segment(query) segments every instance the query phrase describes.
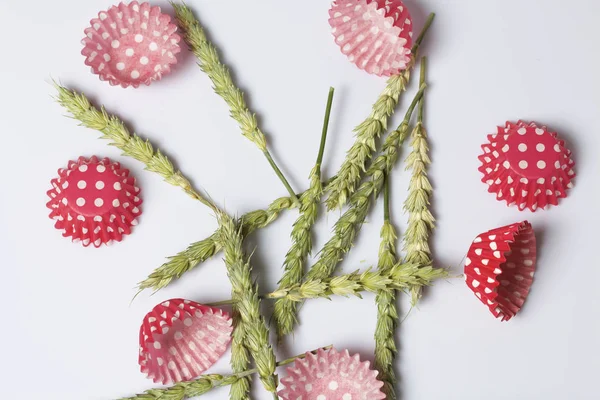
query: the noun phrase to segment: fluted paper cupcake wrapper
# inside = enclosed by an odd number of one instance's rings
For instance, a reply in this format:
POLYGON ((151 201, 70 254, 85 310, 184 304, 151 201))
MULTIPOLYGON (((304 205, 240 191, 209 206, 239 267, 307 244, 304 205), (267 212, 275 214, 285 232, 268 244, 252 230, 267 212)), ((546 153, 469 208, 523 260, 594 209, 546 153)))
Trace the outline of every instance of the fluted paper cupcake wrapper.
POLYGON ((468 252, 464 268, 465 278, 467 285, 483 303, 487 306, 494 316, 506 322, 519 312, 527 297, 532 284, 537 260, 536 240, 533 228, 528 221, 522 222, 491 230, 480 235, 474 240, 468 252))
POLYGON ((177 63, 176 54, 180 52, 179 44, 181 37, 175 33, 178 27, 171 22, 170 16, 161 12, 160 7, 153 7, 148 3, 140 3, 134 1, 128 4, 122 3, 98 14, 98 17, 91 20, 91 26, 85 29, 86 37, 81 41, 84 46, 82 53, 86 58, 85 64, 91 67, 94 74, 98 74, 101 80, 109 81, 110 85, 132 86, 136 88, 141 84, 149 85, 152 81, 159 80, 164 75, 170 72, 173 65, 177 63))
POLYGON ((498 200, 506 201, 508 205, 516 204, 519 210, 529 209, 533 211, 547 208, 551 205, 558 205, 558 199, 567 197, 567 189, 573 188, 573 179, 575 175, 573 168, 575 164, 571 157, 571 153, 565 146, 565 142, 559 139, 555 132, 551 132, 544 126, 538 126, 534 123, 527 123, 520 121, 515 124, 508 121, 505 127, 499 127, 496 134, 488 135, 488 143, 482 145, 483 153, 478 157, 482 164, 478 169, 483 175, 482 181, 488 185, 488 192, 495 193, 498 200))
POLYGON ((49 217, 55 221, 55 228, 62 231, 64 237, 72 237, 73 242, 80 242, 85 246, 92 244, 96 247, 116 241, 120 242, 124 235, 130 234, 132 226, 137 224, 137 219, 141 214, 141 206, 140 190, 135 183, 135 179, 129 175, 129 170, 121 168, 120 164, 107 158, 100 159, 94 156, 89 159, 81 157, 76 161, 69 161, 67 168, 58 169, 58 177, 51 180, 52 189, 47 192, 50 199, 46 206, 51 210, 49 217))
POLYGON ((281 398, 287 400, 295 400, 299 399, 308 400, 334 399, 339 400, 376 400, 385 399, 385 394, 380 390, 384 383, 376 379, 378 372, 370 368, 369 361, 361 362, 358 354, 351 356, 347 349, 340 352, 332 348, 328 350, 320 349, 316 354, 307 353, 305 359, 297 359, 292 366, 287 368, 287 376, 281 379, 281 384, 285 387, 278 392, 281 398))
POLYGON ((192 379, 207 370, 223 356, 231 339, 232 328, 232 319, 227 313, 218 308, 211 307, 187 300, 181 299, 172 299, 156 305, 145 317, 140 330, 140 347, 139 362, 142 372, 155 382, 159 382, 163 384, 175 383, 192 379))

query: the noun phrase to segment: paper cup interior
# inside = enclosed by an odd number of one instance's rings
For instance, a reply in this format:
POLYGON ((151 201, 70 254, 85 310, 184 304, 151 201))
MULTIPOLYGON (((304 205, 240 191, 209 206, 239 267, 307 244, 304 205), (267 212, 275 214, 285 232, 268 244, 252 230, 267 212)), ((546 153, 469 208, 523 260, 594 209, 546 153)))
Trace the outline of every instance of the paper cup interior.
POLYGON ((161 78, 163 74, 168 73, 173 65, 177 62, 176 55, 180 50, 179 43, 181 38, 176 34, 177 26, 172 23, 170 16, 162 13, 160 7, 151 7, 149 3, 132 2, 128 4, 122 3, 98 14, 98 18, 92 19, 91 26, 85 30, 86 36, 83 40, 84 48, 81 53, 86 57, 86 65, 90 66, 93 72, 100 75, 101 79, 109 81, 112 85, 131 86, 137 87, 141 84, 149 84, 153 81, 161 78))
POLYGON ((510 250, 505 253, 506 261, 499 266, 503 272, 496 277, 500 284, 497 289, 498 294, 497 301, 499 303, 497 312, 506 320, 517 314, 523 305, 532 285, 537 260, 536 241, 535 235, 531 225, 527 224, 515 234, 514 241, 510 246, 510 250))
POLYGON ((175 299, 162 303, 146 316, 140 335, 140 363, 142 372, 147 373, 149 378, 164 384, 189 380, 201 374, 209 368, 223 356, 231 339, 232 325, 231 317, 221 310, 205 306, 193 302, 183 303, 188 300, 175 299))

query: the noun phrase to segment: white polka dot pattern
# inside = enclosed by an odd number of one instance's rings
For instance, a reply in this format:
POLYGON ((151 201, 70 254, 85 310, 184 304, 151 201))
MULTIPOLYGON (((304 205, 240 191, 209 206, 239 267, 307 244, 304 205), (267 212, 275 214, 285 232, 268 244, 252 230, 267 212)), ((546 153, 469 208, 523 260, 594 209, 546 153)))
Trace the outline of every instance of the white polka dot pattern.
POLYGON ((335 0, 329 12, 330 16, 329 21, 335 41, 350 61, 369 73, 381 76, 392 76, 406 69, 411 59, 412 34, 413 30, 412 19, 408 10, 400 0, 335 0))
POLYGON ((505 127, 498 127, 496 134, 488 135, 489 142, 482 146, 483 153, 478 157, 482 164, 479 169, 483 176, 482 181, 488 185, 488 191, 496 194, 498 200, 506 201, 508 205, 516 205, 521 211, 527 208, 532 211, 539 209, 545 209, 552 205, 558 205, 558 199, 567 197, 567 190, 573 186, 574 170, 574 162, 571 157, 571 153, 556 133, 548 131, 546 127, 539 127, 534 123, 526 123, 522 121, 515 123, 507 122, 505 127))
POLYGON ((63 236, 72 238, 73 242, 80 242, 85 246, 92 244, 96 247, 116 241, 120 242, 125 235, 131 234, 131 227, 137 224, 137 219, 141 214, 141 206, 140 190, 135 184, 135 179, 129 175, 129 170, 121 168, 119 163, 114 163, 107 158, 100 160, 94 156, 89 159, 81 157, 76 161, 70 161, 66 169, 58 169, 59 176, 51 181, 52 189, 47 192, 50 199, 46 206, 51 210, 50 218, 55 220, 55 227, 63 232, 63 236))
POLYGON ((159 80, 164 74, 169 73, 173 65, 177 63, 176 55, 181 51, 179 46, 180 36, 176 34, 177 26, 171 22, 170 16, 161 12, 160 7, 151 7, 149 3, 139 3, 135 1, 128 4, 122 3, 112 7, 107 11, 99 13, 99 17, 91 20, 91 26, 84 31, 86 35, 82 42, 84 46, 82 53, 86 58, 85 64, 91 67, 94 74, 98 74, 101 80, 109 81, 110 85, 132 86, 136 88, 141 84, 149 85, 152 81, 159 80))
POLYGON ((338 353, 335 349, 326 350, 320 349, 315 353, 307 353, 305 359, 297 359, 292 366, 287 368, 287 376, 281 379, 281 384, 285 387, 277 393, 283 400, 295 400, 299 399, 314 400, 381 400, 386 398, 385 394, 381 390, 383 383, 377 379, 378 372, 371 369, 369 361, 361 362, 358 354, 351 356, 347 350, 338 353))
POLYGON ((467 285, 483 303, 487 306, 494 316, 504 321, 510 320, 522 307, 532 285, 537 258, 535 233, 530 223, 526 221, 488 231, 480 235, 473 241, 466 258, 464 270, 467 285))
POLYGON ((154 307, 145 317, 140 330, 139 341, 140 345, 139 364, 142 372, 156 383, 167 384, 190 380, 199 375, 212 366, 224 354, 231 339, 232 328, 232 320, 229 314, 220 309, 207 306, 184 299, 172 299, 163 302, 154 307))

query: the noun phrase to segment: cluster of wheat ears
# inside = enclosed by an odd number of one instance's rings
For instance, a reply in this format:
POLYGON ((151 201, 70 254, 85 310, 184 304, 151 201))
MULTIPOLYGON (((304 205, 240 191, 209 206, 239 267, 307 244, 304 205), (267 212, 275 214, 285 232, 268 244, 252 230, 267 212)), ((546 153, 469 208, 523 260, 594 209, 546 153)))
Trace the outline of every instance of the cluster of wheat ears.
POLYGON ((366 119, 355 128, 356 138, 337 174, 328 180, 321 178, 321 167, 333 94, 330 90, 317 160, 310 174, 309 188, 302 194, 295 193, 270 154, 265 136, 258 126, 255 116, 248 108, 241 90, 236 87, 227 67, 220 61, 217 49, 208 40, 203 29, 189 7, 184 4, 173 4, 178 25, 188 45, 197 58, 200 68, 212 81, 214 90, 229 106, 232 119, 237 121, 243 135, 258 147, 288 191, 290 196, 277 199, 264 210, 257 210, 234 219, 211 201, 209 196, 195 189, 183 173, 176 170, 167 156, 136 134, 131 132, 118 117, 92 105, 85 95, 56 84, 58 101, 81 125, 98 131, 124 154, 143 163, 147 170, 160 174, 168 183, 180 187, 189 195, 208 207, 217 216, 219 227, 215 233, 171 257, 139 284, 139 290, 158 291, 219 252, 224 251, 225 263, 232 287, 232 306, 234 318, 231 365, 232 375, 206 375, 162 389, 153 389, 127 399, 178 400, 203 394, 216 387, 231 385, 230 398, 234 400, 249 399, 250 377, 257 372, 264 387, 277 399, 277 366, 290 363, 293 359, 277 363, 270 343, 268 326, 260 311, 260 298, 275 300, 273 319, 279 339, 291 333, 297 320, 298 306, 306 299, 322 297, 359 295, 364 291, 375 292, 378 315, 375 337, 375 362, 387 399, 395 399, 394 359, 396 351, 394 332, 397 324, 396 292, 400 290, 411 294, 413 304, 418 301, 422 287, 448 275, 446 270, 433 267, 428 242, 435 221, 428 207, 432 189, 426 173, 429 163, 427 134, 423 124, 426 60, 418 57, 419 47, 434 18, 431 14, 412 48, 412 61, 406 70, 390 78, 366 119), (276 291, 259 297, 258 287, 252 278, 249 256, 244 252, 244 238, 256 230, 268 226, 283 211, 296 208, 300 211, 291 233, 293 243, 285 258, 282 277, 276 291), (381 193, 384 201, 384 215, 377 268, 345 275, 333 275, 339 263, 350 249, 373 203, 381 193), (401 147, 407 138, 411 148, 405 167, 413 173, 404 206, 409 218, 409 225, 403 236, 404 257, 396 250, 397 234, 390 220, 389 181, 401 147), (319 252, 317 262, 308 268, 304 266, 312 250, 311 233, 324 195, 328 211, 344 207, 344 212, 335 224, 331 238, 319 252), (400 125, 386 136, 378 149, 378 140, 387 130, 388 122, 405 90, 417 60, 420 60, 420 86, 400 125), (416 109, 416 124, 411 122, 416 109))

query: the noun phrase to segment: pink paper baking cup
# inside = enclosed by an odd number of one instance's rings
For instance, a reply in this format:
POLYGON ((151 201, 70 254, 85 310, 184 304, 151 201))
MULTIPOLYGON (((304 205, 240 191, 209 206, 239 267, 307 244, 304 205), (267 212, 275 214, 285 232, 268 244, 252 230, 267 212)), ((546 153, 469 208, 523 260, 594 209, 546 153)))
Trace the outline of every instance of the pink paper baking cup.
POLYGON ((145 317, 140 330, 139 340, 140 344, 139 361, 141 372, 145 374, 156 383, 168 384, 180 382, 192 379, 205 371, 221 358, 231 340, 232 326, 232 319, 227 313, 220 309, 207 306, 184 299, 172 299, 156 305, 145 317))
POLYGON ((465 278, 467 285, 496 318, 507 321, 517 314, 523 305, 529 293, 533 280, 537 260, 536 241, 534 230, 528 221, 521 222, 491 230, 476 237, 469 249, 464 268, 465 278))
POLYGON ((180 52, 180 36, 176 34, 177 26, 171 22, 170 16, 162 13, 160 7, 151 7, 149 3, 140 3, 134 1, 128 4, 122 3, 98 14, 98 18, 91 19, 91 26, 85 29, 86 37, 81 41, 84 46, 82 53, 86 58, 84 63, 91 67, 93 73, 99 75, 101 80, 106 80, 112 85, 120 85, 125 88, 131 86, 137 88, 141 84, 149 85, 152 81, 160 80, 162 76, 170 72, 173 65, 177 63, 176 54, 180 52))
POLYGON ((482 145, 483 153, 478 157, 482 164, 478 169, 483 175, 482 181, 488 185, 488 192, 495 193, 498 200, 505 201, 509 205, 517 205, 518 209, 522 211, 526 209, 533 211, 540 209, 546 209, 552 205, 558 205, 558 199, 567 197, 567 189, 573 188, 573 180, 575 173, 573 168, 575 164, 571 156, 571 151, 565 147, 565 142, 559 139, 556 133, 550 131, 544 126, 518 121, 517 123, 507 122, 505 126, 497 128, 497 133, 488 136, 488 143, 482 145))
POLYGON ((55 221, 55 227, 63 232, 63 236, 72 238, 73 242, 80 242, 85 246, 92 244, 96 247, 116 241, 120 242, 124 235, 130 234, 132 226, 137 225, 137 220, 141 213, 140 189, 136 186, 134 178, 130 176, 127 169, 121 168, 120 164, 107 158, 101 159, 95 156, 89 159, 81 157, 76 161, 69 161, 67 168, 58 169, 58 177, 51 181, 52 188, 47 193, 50 199, 46 206, 51 210, 49 217, 55 221))
POLYGON ((292 366, 287 368, 287 376, 280 380, 285 387, 277 393, 284 400, 378 400, 385 399, 385 394, 380 390, 384 383, 376 379, 378 372, 371 369, 369 361, 361 362, 358 354, 351 356, 347 349, 339 353, 334 349, 325 350, 320 348, 316 354, 307 353, 305 359, 297 359, 292 366))
POLYGON ((350 61, 369 73, 381 76, 389 76, 397 74, 408 67, 411 57, 412 33, 412 20, 409 12, 405 5, 399 0, 338 0, 333 2, 332 6, 329 12, 330 17, 329 21, 336 43, 340 46, 342 53, 346 55, 350 61))

